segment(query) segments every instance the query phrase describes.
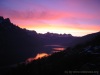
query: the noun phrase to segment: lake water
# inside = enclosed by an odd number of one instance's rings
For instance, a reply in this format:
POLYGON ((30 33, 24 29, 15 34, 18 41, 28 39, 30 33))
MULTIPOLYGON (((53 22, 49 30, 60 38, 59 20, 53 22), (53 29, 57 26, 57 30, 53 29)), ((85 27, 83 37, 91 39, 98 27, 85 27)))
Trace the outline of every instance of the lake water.
POLYGON ((45 45, 45 47, 51 48, 51 49, 53 53, 56 52, 62 51, 65 50, 65 47, 61 45, 45 45))

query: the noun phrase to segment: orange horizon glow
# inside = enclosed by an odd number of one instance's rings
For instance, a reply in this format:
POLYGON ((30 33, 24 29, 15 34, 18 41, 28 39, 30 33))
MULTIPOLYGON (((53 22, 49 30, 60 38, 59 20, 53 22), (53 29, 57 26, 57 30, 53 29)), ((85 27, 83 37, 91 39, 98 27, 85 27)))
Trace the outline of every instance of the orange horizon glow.
MULTIPOLYGON (((90 25, 89 27, 88 24, 86 28, 84 27, 75 27, 77 28, 73 27, 72 26, 74 25, 69 26, 59 25, 47 25, 43 24, 45 25, 41 24, 43 25, 35 25, 37 26, 32 25, 28 26, 28 25, 25 27, 22 26, 21 28, 27 28, 29 30, 34 30, 38 33, 40 33, 44 34, 48 32, 62 34, 66 33, 67 34, 72 34, 74 36, 82 36, 93 33, 98 32, 100 30, 100 26, 94 26, 90 25), (90 30, 90 28, 91 28, 91 29, 90 30)), ((83 24, 83 26, 84 26, 84 25, 83 24)))

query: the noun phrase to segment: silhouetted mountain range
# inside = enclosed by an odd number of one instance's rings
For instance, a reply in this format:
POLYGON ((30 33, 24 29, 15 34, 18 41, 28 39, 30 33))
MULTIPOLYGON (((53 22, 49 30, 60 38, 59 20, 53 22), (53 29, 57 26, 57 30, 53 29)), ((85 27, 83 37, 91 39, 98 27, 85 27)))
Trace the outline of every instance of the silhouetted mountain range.
POLYGON ((39 34, 35 31, 31 31, 26 29, 23 29, 12 23, 11 22, 9 18, 4 19, 3 17, 0 17, 0 58, 2 61, 0 62, 0 66, 8 65, 18 63, 24 61, 28 58, 30 57, 34 57, 38 52, 45 52, 49 53, 51 52, 51 48, 50 50, 45 50, 44 46, 50 44, 62 44, 65 42, 61 39, 72 37, 74 37, 70 34, 59 34, 49 33, 49 32, 45 34, 39 34))
POLYGON ((67 48, 66 50, 59 52, 53 54, 47 57, 42 58, 37 60, 33 60, 32 62, 27 64, 25 63, 19 65, 15 68, 13 68, 5 75, 20 75, 18 74, 25 75, 41 75, 39 74, 46 75, 51 74, 51 75, 55 74, 56 75, 81 75, 79 74, 88 75, 86 74, 91 75, 99 75, 100 73, 100 32, 92 34, 85 36, 84 37, 96 36, 94 37, 90 40, 89 41, 76 46, 72 48, 67 48))
POLYGON ((99 58, 100 58, 100 32, 94 33, 81 37, 75 37, 70 34, 61 34, 51 33, 49 32, 45 34, 41 34, 36 32, 37 31, 32 31, 25 29, 23 29, 12 23, 11 22, 9 18, 5 19, 2 17, 0 17, 0 59, 1 59, 0 63, 0 67, 2 66, 3 68, 0 68, 0 71, 2 71, 2 75, 4 72, 8 74, 8 70, 10 75, 20 75, 18 74, 28 75, 35 74, 33 75, 46 74, 57 74, 61 75, 64 74, 65 71, 72 70, 85 70, 86 67, 86 70, 90 69, 91 70, 99 70, 100 68, 99 58), (38 53, 44 52, 47 53, 51 53, 55 47, 52 45, 58 45, 62 46, 67 49, 66 50, 56 53, 53 54, 48 57, 45 57, 41 59, 35 60, 30 63, 26 64, 27 63, 18 64, 18 66, 16 67, 3 67, 5 66, 15 64, 22 62, 31 57, 36 57, 34 56, 38 53), (50 48, 49 46, 50 44, 50 48), (84 67, 85 64, 85 68, 84 67))
POLYGON ((25 29, 23 29, 15 25, 10 22, 9 18, 5 19, 2 17, 0 17, 0 60, 3 60, 0 62, 0 66, 6 65, 8 64, 12 64, 24 61, 28 58, 31 57, 33 57, 35 53, 36 48, 40 45, 39 39, 37 33, 35 31, 31 31, 31 32, 25 29), (28 34, 31 33, 32 33, 32 35, 28 34))

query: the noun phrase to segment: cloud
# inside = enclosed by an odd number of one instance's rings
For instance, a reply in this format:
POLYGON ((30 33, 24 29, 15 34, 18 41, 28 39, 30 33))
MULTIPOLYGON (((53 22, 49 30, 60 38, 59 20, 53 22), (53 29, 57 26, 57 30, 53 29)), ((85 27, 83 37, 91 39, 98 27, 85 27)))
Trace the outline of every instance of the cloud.
MULTIPOLYGON (((96 4, 93 3, 93 0, 91 2, 88 0, 54 0, 56 1, 52 0, 47 0, 49 1, 44 0, 40 1, 41 0, 30 0, 32 1, 26 0, 5 0, 0 3, 1 4, 2 4, 0 8, 1 12, 0 13, 1 16, 7 17, 18 20, 20 19, 21 20, 29 20, 27 19, 32 20, 53 20, 61 18, 67 18, 71 19, 69 18, 85 19, 100 19, 99 10, 100 12, 99 6, 96 2, 96 4), (54 9, 49 7, 53 7, 55 8, 56 6, 56 9, 54 9), (60 11, 59 9, 64 9, 60 11), (44 3, 41 1, 45 1, 44 3), (52 4, 48 4, 48 2, 50 3, 52 4)), ((99 0, 95 0, 97 1, 99 0)))
POLYGON ((30 29, 36 29, 43 31, 44 29, 44 28, 48 30, 49 29, 55 31, 57 31, 54 29, 56 29, 60 30, 62 27, 62 32, 64 32, 63 30, 71 29, 84 30, 96 30, 94 31, 100 30, 100 21, 99 23, 100 17, 100 4, 99 6, 100 1, 98 0, 66 0, 1 0, 0 3, 0 16, 4 16, 6 18, 10 18, 12 23, 18 24, 19 26, 25 28, 23 27, 30 29), (42 27, 42 30, 41 29, 42 27))
POLYGON ((0 15, 11 18, 18 20, 17 19, 25 20, 29 20, 27 19, 31 20, 29 19, 34 20, 53 20, 61 18, 69 18, 70 20, 70 18, 85 19, 100 19, 100 15, 96 14, 82 13, 78 12, 80 13, 70 12, 57 11, 51 10, 37 10, 39 9, 35 10, 35 9, 32 10, 20 11, 9 9, 5 8, 7 9, 1 9, 0 7, 1 13, 0 11, 0 15))

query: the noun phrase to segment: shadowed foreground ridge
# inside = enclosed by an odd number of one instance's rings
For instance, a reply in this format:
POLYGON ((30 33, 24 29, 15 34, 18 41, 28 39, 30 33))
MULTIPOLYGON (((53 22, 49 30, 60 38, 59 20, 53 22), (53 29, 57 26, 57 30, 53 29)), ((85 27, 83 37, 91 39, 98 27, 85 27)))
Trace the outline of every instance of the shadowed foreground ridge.
POLYGON ((55 74, 60 75, 74 75, 72 74, 77 75, 80 75, 80 73, 72 73, 74 74, 69 73, 69 71, 77 71, 79 72, 84 71, 88 71, 84 74, 86 75, 87 74, 94 75, 98 75, 100 74, 99 69, 100 71, 100 32, 96 33, 97 34, 94 38, 93 36, 93 39, 85 43, 81 44, 78 45, 73 48, 67 48, 66 50, 56 53, 55 53, 48 57, 45 57, 41 59, 35 60, 30 63, 26 64, 25 63, 20 65, 15 68, 12 68, 11 71, 10 71, 5 75, 20 75, 18 74, 25 75, 41 75, 39 74, 46 75, 51 74, 51 75, 55 74), (88 72, 91 71, 90 73, 88 72))
POLYGON ((33 35, 32 36, 28 34, 29 32, 28 30, 24 29, 21 28, 17 26, 12 23, 11 23, 9 18, 5 19, 2 17, 0 17, 0 61, 1 59, 0 63, 0 67, 3 66, 15 64, 26 60, 28 58, 33 56, 34 53, 35 55, 35 49, 38 45, 39 46, 40 43, 38 43, 38 39, 39 40, 36 32, 34 31, 32 31, 33 35))

